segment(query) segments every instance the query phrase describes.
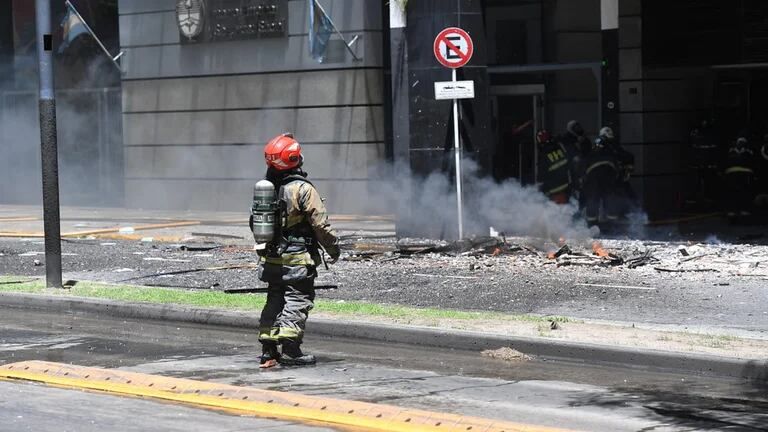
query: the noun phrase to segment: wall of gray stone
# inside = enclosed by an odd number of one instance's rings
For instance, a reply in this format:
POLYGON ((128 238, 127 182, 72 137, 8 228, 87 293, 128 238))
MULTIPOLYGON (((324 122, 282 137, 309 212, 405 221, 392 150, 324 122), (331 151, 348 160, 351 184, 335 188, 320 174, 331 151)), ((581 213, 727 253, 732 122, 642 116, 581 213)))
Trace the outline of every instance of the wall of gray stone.
POLYGON ((348 40, 359 34, 355 50, 361 61, 354 60, 334 35, 329 46, 327 62, 317 63, 308 53, 307 0, 289 0, 288 36, 284 38, 181 45, 176 21, 174 0, 120 0, 121 46, 126 52, 123 62, 123 123, 125 155, 125 191, 127 207, 220 210, 241 210, 248 207, 253 183, 262 177, 265 169, 262 148, 272 136, 291 130, 302 144, 306 155, 305 167, 333 213, 352 213, 370 210, 366 198, 375 187, 377 169, 386 158, 383 106, 382 39, 382 3, 378 0, 321 0, 322 5, 348 40))
POLYGON ((653 215, 664 216, 678 213, 693 178, 686 159, 690 129, 695 123, 710 112, 712 104, 713 74, 710 68, 643 67, 642 25, 642 0, 620 0, 620 118, 622 143, 636 156, 636 174, 634 181, 636 188, 642 195, 645 209, 653 215))
MULTIPOLYGON (((582 63, 599 62, 602 58, 600 0, 557 0, 544 3, 545 51, 545 63, 582 63)), ((579 120, 589 135, 596 135, 600 128, 598 110, 599 87, 592 70, 576 70, 555 73, 548 76, 547 89, 547 113, 548 127, 557 132, 564 131, 567 122, 573 119, 579 120)))

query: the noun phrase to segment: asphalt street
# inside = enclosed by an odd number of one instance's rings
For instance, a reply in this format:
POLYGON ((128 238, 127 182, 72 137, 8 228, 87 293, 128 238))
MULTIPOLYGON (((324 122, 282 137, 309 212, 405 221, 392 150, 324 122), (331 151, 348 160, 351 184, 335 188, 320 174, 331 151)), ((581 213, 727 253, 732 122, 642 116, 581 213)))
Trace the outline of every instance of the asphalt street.
MULTIPOLYGON (((306 348, 319 356, 317 367, 259 370, 256 361, 259 351, 255 333, 244 330, 173 323, 131 321, 76 313, 53 314, 5 309, 0 316, 0 363, 39 360, 112 368, 267 389, 356 400, 587 431, 768 430, 768 377, 754 382, 533 360, 517 363, 483 357, 477 352, 443 350, 348 340, 309 338, 306 348)), ((301 425, 229 415, 150 401, 43 387, 39 385, 15 382, 0 384, 0 423, 12 430, 173 430, 230 431, 250 429, 279 430, 314 430, 301 425)))

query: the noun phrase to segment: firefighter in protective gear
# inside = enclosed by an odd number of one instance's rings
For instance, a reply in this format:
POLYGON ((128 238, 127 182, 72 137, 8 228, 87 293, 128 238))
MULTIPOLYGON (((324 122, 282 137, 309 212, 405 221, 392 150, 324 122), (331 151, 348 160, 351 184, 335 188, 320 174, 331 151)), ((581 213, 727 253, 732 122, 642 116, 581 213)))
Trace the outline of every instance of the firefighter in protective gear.
POLYGON ((562 134, 559 140, 570 152, 574 152, 582 158, 587 156, 591 150, 591 145, 581 124, 577 120, 572 120, 567 123, 566 132, 562 134))
POLYGON ((559 143, 563 145, 567 153, 572 155, 570 165, 570 171, 572 175, 572 195, 577 195, 579 202, 579 207, 583 209, 585 205, 583 189, 584 183, 583 177, 585 157, 591 151, 591 144, 585 135, 585 131, 579 122, 575 120, 572 120, 567 123, 566 132, 560 135, 557 139, 559 143))
POLYGON ((279 363, 285 365, 307 365, 316 363, 314 356, 304 354, 300 347, 309 311, 313 308, 315 295, 314 280, 317 275, 316 267, 322 263, 320 246, 331 256, 331 262, 335 263, 340 255, 337 236, 329 223, 325 206, 317 191, 302 169, 303 159, 300 144, 289 134, 281 134, 266 144, 264 156, 268 167, 265 178, 274 184, 281 208, 276 243, 260 252, 264 259, 259 278, 268 284, 267 301, 262 311, 259 328, 259 340, 262 344, 261 367, 270 367, 279 363), (277 348, 282 345, 282 352, 277 348))
POLYGON ((595 141, 591 151, 584 161, 584 196, 586 211, 586 218, 588 225, 593 226, 600 222, 600 210, 602 205, 608 223, 612 223, 618 220, 617 196, 616 189, 619 176, 619 169, 615 153, 610 147, 610 138, 606 136, 599 136, 595 141))
POLYGON ((728 207, 727 212, 728 217, 734 220, 738 217, 749 217, 751 213, 752 201, 754 197, 753 190, 755 178, 754 163, 754 152, 750 147, 746 132, 741 134, 733 144, 729 150, 725 165, 724 174, 726 181, 728 207))
POLYGON ((536 137, 539 148, 538 158, 539 170, 542 182, 541 187, 542 192, 552 201, 559 204, 564 204, 568 203, 570 199, 572 186, 571 165, 571 160, 573 156, 562 143, 553 141, 550 134, 547 130, 542 130, 538 132, 536 137))
POLYGON ((634 172, 634 167, 635 159, 633 154, 625 149, 616 138, 613 129, 609 127, 604 127, 599 131, 599 136, 606 144, 607 149, 613 153, 617 167, 618 175, 615 193, 616 200, 615 209, 618 216, 622 218, 626 217, 631 211, 637 207, 637 201, 636 196, 630 182, 631 177, 634 172))
POLYGON ((759 161, 758 173, 759 183, 758 195, 756 198, 757 205, 763 210, 768 209, 768 134, 764 134, 763 141, 757 158, 759 161))

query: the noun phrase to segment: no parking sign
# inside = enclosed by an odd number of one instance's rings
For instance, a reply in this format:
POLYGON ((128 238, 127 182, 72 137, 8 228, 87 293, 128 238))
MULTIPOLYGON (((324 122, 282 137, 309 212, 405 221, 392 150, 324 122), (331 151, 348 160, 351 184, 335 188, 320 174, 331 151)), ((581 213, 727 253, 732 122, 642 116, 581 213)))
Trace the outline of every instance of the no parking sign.
POLYGON ((474 98, 474 81, 457 81, 457 69, 466 65, 470 60, 474 50, 473 41, 467 32, 460 28, 450 27, 441 31, 434 40, 433 51, 436 58, 440 64, 452 70, 452 80, 448 82, 435 82, 435 96, 437 100, 448 99, 453 99, 452 115, 453 121, 456 179, 457 208, 458 218, 458 233, 459 239, 463 238, 462 172, 461 167, 461 153, 459 131, 459 118, 457 98, 474 98))
POLYGON ((444 66, 453 69, 459 68, 467 64, 470 60, 473 54, 474 49, 472 40, 468 33, 462 29, 455 27, 449 27, 440 32, 435 39, 433 49, 436 59, 444 66))

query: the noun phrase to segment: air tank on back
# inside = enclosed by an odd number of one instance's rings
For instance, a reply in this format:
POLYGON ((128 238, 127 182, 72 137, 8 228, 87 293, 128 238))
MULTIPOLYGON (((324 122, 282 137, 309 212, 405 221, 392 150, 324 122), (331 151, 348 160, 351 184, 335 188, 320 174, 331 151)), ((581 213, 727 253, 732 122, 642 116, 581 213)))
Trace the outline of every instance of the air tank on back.
POLYGON ((251 213, 251 227, 256 243, 268 243, 273 241, 275 237, 278 208, 278 204, 275 189, 273 183, 267 180, 260 180, 254 187, 253 203, 251 213))

